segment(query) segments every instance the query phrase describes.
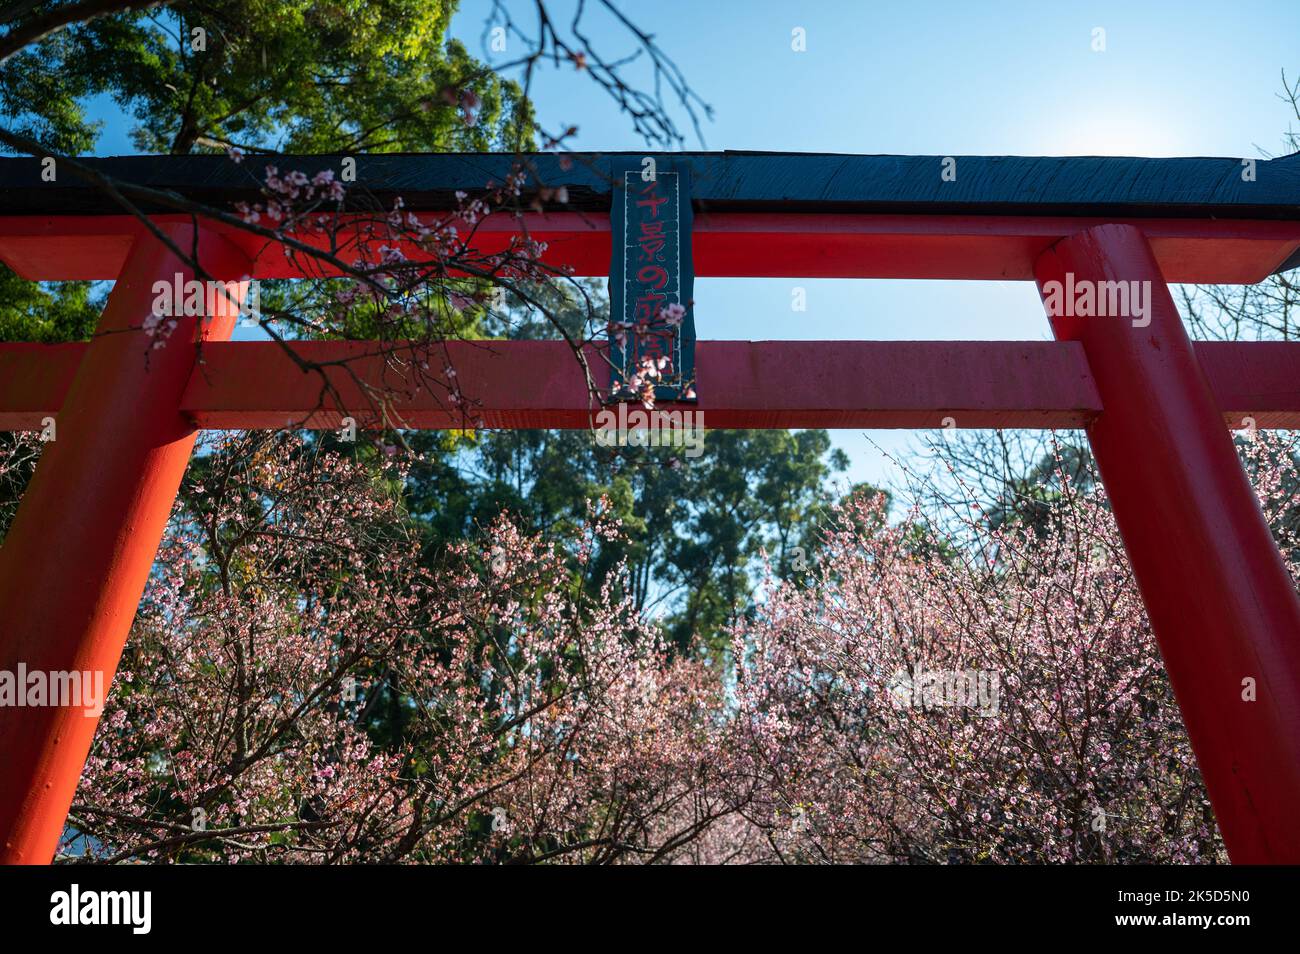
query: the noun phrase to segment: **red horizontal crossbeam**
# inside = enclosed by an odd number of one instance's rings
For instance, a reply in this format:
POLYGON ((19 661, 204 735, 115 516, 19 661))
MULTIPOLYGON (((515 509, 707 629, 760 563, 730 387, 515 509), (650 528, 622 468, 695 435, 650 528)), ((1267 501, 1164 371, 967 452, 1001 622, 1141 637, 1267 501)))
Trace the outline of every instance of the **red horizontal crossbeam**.
MULTIPOLYGON (((698 212, 693 229, 695 274, 704 277, 763 277, 996 280, 1033 280, 1033 264, 1041 253, 1060 239, 1103 222, 1125 221, 1140 228, 1147 237, 1167 282, 1254 284, 1273 272, 1300 246, 1300 221, 1168 218, 1125 220, 1060 216, 698 212)), ((0 258, 23 277, 36 280, 111 280, 118 276, 132 241, 146 229, 136 217, 118 215, 18 216, 0 217, 0 258)), ((543 261, 582 276, 608 275, 611 252, 607 213, 572 213, 489 216, 473 230, 462 225, 461 235, 473 231, 475 248, 488 253, 503 250, 513 237, 523 234, 549 245, 543 261)), ((290 259, 281 245, 229 226, 211 225, 212 230, 225 233, 253 259, 253 278, 288 278, 335 274, 315 258, 290 259)), ((350 264, 356 259, 356 233, 329 220, 341 248, 338 258, 350 264)), ((155 223, 188 224, 187 216, 157 215, 155 223)), ((300 240, 323 246, 321 235, 299 234, 300 240)), ((436 214, 425 214, 425 221, 438 221, 436 214)), ((412 259, 422 253, 408 247, 412 259)))
MULTIPOLYGON (((692 406, 714 428, 939 428, 948 416, 958 428, 1080 428, 1103 409, 1080 345, 1074 342, 699 341, 696 349, 701 400, 692 406)), ((491 428, 584 428, 591 425, 594 406, 573 351, 559 341, 451 342, 417 348, 406 344, 383 356, 373 342, 207 342, 180 406, 199 428, 336 428, 349 415, 364 429, 386 418, 392 426, 431 429, 479 426, 491 428), (454 367, 459 388, 472 408, 468 417, 449 400, 447 368, 454 367), (304 371, 288 350, 320 369, 304 371)), ((1300 343, 1201 343, 1195 353, 1228 427, 1239 428, 1250 417, 1258 428, 1300 428, 1300 343)), ((0 344, 0 429, 37 429, 60 408, 86 345, 0 344)), ((596 381, 607 380, 600 349, 589 345, 586 354, 596 381)))

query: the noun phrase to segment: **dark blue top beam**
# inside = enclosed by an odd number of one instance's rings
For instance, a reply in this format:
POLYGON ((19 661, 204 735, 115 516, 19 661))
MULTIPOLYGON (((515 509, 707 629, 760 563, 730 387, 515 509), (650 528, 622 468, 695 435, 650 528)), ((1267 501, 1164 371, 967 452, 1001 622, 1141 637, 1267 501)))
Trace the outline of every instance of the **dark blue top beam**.
MULTIPOLYGON (((956 157, 956 181, 943 181, 943 157, 723 152, 672 154, 691 165, 696 211, 1018 215, 1059 215, 1126 218, 1167 217, 1300 220, 1300 154, 1255 162, 1255 181, 1244 181, 1242 158, 1010 157, 956 157)), ((398 195, 412 211, 453 208, 455 191, 480 192, 491 182, 501 182, 518 160, 530 170, 529 186, 567 187, 570 211, 607 211, 610 204, 610 159, 657 154, 629 153, 560 156, 553 154, 385 154, 356 156, 357 181, 349 187, 352 208, 389 208, 398 195)), ((341 168, 341 156, 248 156, 239 165, 222 155, 104 157, 80 160, 93 169, 119 179, 222 207, 259 198, 259 181, 267 164, 308 173, 341 168)), ((0 214, 116 214, 122 210, 98 188, 64 169, 55 183, 42 182, 38 158, 0 158, 0 214)), ((144 202, 145 211, 167 211, 144 202)), ((1300 264, 1296 256, 1285 267, 1300 264)))

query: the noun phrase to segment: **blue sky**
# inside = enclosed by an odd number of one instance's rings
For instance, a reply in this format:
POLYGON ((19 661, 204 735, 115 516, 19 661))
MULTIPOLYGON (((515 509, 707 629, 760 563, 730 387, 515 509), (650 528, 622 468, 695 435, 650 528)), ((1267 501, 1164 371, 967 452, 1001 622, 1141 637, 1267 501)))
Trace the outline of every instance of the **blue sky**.
MULTIPOLYGON (((621 8, 671 55, 716 115, 685 148, 944 155, 1028 155, 1263 156, 1277 153, 1290 113, 1278 97, 1284 67, 1293 81, 1300 73, 1300 0, 1083 3, 716 0, 620 1, 621 8), (792 30, 804 29, 806 51, 791 50, 792 30), (1105 51, 1093 51, 1096 28, 1105 30, 1105 51)), ((696 320, 700 337, 754 339, 1039 339, 1049 337, 1041 306, 1031 283, 775 279, 697 279, 696 320), (806 288, 807 312, 791 311, 791 288, 806 288)), ((575 150, 644 149, 630 122, 586 76, 567 66, 540 71, 532 93, 546 128, 579 127, 575 150)), ((837 432, 834 440, 851 455, 850 479, 889 482, 896 473, 872 442, 894 454, 918 443, 913 432, 837 432)), ((462 0, 451 31, 488 62, 502 62, 520 54, 517 40, 502 54, 483 49, 483 25, 491 0, 462 0)), ((631 53, 635 44, 589 0, 588 35, 609 55, 631 53)), ((110 102, 96 110, 109 120, 97 153, 119 155, 133 150, 110 102)), ((505 0, 525 29, 532 30, 531 2, 505 0)), ((568 23, 573 0, 548 0, 558 22, 568 23)))
MULTIPOLYGON (((1278 98, 1283 67, 1292 80, 1300 73, 1300 0, 1272 2, 983 3, 685 0, 623 1, 619 6, 672 57, 716 116, 685 148, 944 155, 1027 155, 1260 156, 1278 153, 1289 110, 1278 98), (806 52, 791 50, 792 29, 805 30, 806 52), (1105 29, 1105 52, 1093 52, 1093 30, 1105 29)), ((696 279, 696 325, 700 337, 763 339, 1041 339, 1051 337, 1032 283, 774 279, 696 279), (807 288, 807 313, 791 312, 791 287, 807 288)), ((569 67, 541 71, 532 92, 545 127, 579 126, 575 150, 644 149, 627 118, 585 77, 569 67)), ((837 431, 835 441, 851 455, 853 480, 890 481, 896 471, 860 432, 837 431)), ((499 63, 521 53, 517 45, 495 55, 483 48, 481 35, 490 0, 463 0, 451 30, 477 55, 499 63)), ((609 55, 632 52, 633 42, 588 0, 590 36, 609 55)), ((879 447, 897 453, 918 442, 912 432, 870 432, 879 447)), ((523 29, 532 30, 525 3, 513 3, 523 29)), ((570 10, 572 3, 551 0, 556 12, 570 10)))

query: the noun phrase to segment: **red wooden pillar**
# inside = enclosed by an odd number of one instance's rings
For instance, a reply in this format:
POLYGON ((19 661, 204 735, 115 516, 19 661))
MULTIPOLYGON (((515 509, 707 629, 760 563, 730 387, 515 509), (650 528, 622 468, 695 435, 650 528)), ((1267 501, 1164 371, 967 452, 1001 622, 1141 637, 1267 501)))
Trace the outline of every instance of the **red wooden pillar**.
POLYGON ((1270 534, 1146 237, 1134 226, 1106 225, 1085 230, 1059 242, 1038 259, 1035 276, 1051 312, 1046 283, 1126 281, 1149 282, 1149 324, 1137 327, 1131 318, 1051 316, 1056 337, 1082 343, 1104 410, 1087 431, 1231 858, 1238 863, 1300 863, 1300 599, 1270 534))
MULTIPOLYGON (((182 318, 163 348, 155 349, 141 326, 155 304, 154 282, 194 279, 194 272, 153 235, 138 238, 111 293, 97 335, 88 348, 57 419, 55 439, 48 443, 0 552, 0 670, 36 672, 102 672, 105 692, 115 671, 197 434, 179 411, 181 395, 196 363, 197 338, 229 338, 236 317, 223 294, 212 289, 204 297, 209 318, 182 318)), ((98 721, 82 705, 0 708, 0 863, 48 863, 54 855, 98 721)), ((249 260, 226 240, 200 231, 197 244, 199 265, 214 278, 235 282, 249 276, 249 260)), ((193 228, 170 225, 164 229, 176 246, 188 253, 196 247, 193 228)))

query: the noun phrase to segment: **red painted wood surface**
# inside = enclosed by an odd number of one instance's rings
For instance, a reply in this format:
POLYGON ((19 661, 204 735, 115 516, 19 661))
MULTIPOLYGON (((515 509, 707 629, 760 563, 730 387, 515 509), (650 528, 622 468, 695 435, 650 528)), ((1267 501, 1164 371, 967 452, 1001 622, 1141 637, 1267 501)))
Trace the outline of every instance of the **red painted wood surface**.
MULTIPOLYGON (((57 417, 56 439, 47 445, 0 551, 0 670, 102 672, 104 687, 110 685, 196 436, 191 423, 178 408, 195 365, 194 337, 227 338, 235 319, 183 319, 172 337, 178 346, 154 350, 139 325, 152 308, 154 280, 193 273, 152 236, 133 248, 103 316, 98 337, 84 349, 57 417)), ((0 863, 49 863, 56 847, 99 719, 78 706, 0 707, 0 863)), ((204 236, 199 244, 201 260, 211 274, 233 281, 247 273, 248 261, 220 237, 204 236)), ((191 248, 192 230, 174 226, 168 232, 178 247, 191 248)))
MULTIPOLYGON (((994 280, 1032 280, 1034 260, 1056 240, 1107 220, 1061 216, 893 215, 887 214, 698 212, 694 228, 695 272, 699 277, 884 278, 994 280)), ((1300 221, 1156 218, 1131 221, 1147 234, 1163 273, 1173 282, 1250 283, 1261 281, 1300 247, 1300 221)), ((26 278, 45 280, 108 280, 117 276, 131 240, 145 228, 134 216, 0 216, 0 259, 26 278)), ((501 213, 489 217, 476 228, 474 246, 484 252, 502 251, 521 230, 549 246, 544 262, 571 267, 578 276, 607 275, 610 257, 609 219, 606 213, 525 214, 520 221, 501 213)), ((277 243, 216 224, 255 259, 254 278, 302 277, 303 271, 277 243)), ((340 229, 341 261, 356 259, 358 232, 340 229)), ((309 260, 311 274, 331 274, 317 260, 309 260)), ((188 217, 160 215, 154 221, 184 223, 188 217)), ((322 236, 300 235, 305 242, 323 245, 322 236)), ((425 254, 407 247, 411 257, 425 254)))
POLYGON ((1150 281, 1150 326, 1115 318, 1052 317, 1057 338, 1081 343, 1105 411, 1088 425, 1087 432, 1230 856, 1237 863, 1300 863, 1300 597, 1276 547, 1223 422, 1217 401, 1147 242, 1137 229, 1109 224, 1066 239, 1041 258, 1036 272, 1040 285, 1073 274, 1075 281, 1150 281), (1257 699, 1243 699, 1247 679, 1253 682, 1257 699))
MULTIPOLYGON (((1102 406, 1080 345, 1074 342, 701 341, 696 356, 708 385, 697 405, 709 427, 937 428, 951 415, 957 427, 1077 428, 1094 419, 1102 406)), ((380 359, 373 344, 357 342, 301 342, 289 346, 304 359, 324 363, 348 359, 357 379, 374 388, 391 389, 393 422, 420 428, 464 427, 477 421, 490 428, 587 428, 592 406, 574 355, 562 341, 451 342, 417 353, 401 346, 391 360, 380 359), (473 421, 448 406, 442 369, 454 364, 465 395, 477 402, 473 421), (421 359, 430 365, 431 386, 414 390, 421 377, 410 370, 421 359)), ((315 372, 304 374, 277 342, 210 342, 203 346, 203 369, 192 375, 181 401, 182 410, 199 428, 337 428, 346 413, 363 426, 374 422, 375 405, 347 371, 328 369, 328 379, 343 407, 315 372)), ((1196 342, 1194 348, 1226 427, 1243 429, 1249 416, 1258 428, 1300 428, 1300 342, 1196 342)), ((39 429, 42 418, 58 412, 87 345, 0 344, 0 430, 39 429)), ((593 368, 601 368, 598 348, 587 350, 593 368)))

